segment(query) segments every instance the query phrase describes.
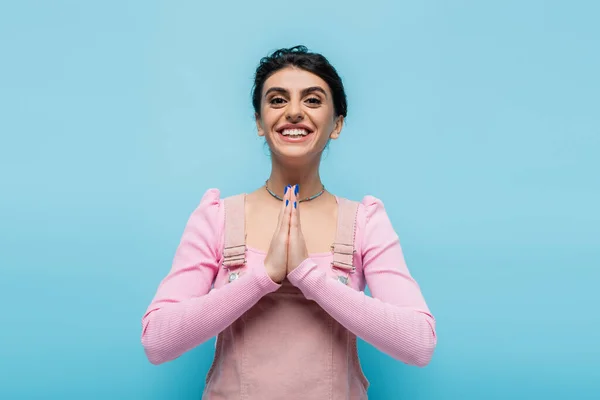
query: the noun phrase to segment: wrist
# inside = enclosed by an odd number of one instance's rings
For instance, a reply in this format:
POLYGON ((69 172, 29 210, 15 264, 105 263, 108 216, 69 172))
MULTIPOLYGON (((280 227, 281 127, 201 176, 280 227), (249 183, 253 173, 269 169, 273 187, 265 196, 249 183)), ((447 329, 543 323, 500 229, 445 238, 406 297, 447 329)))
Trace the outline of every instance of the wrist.
POLYGON ((281 284, 284 279, 285 279, 286 275, 281 273, 281 269, 274 268, 267 264, 265 264, 265 271, 267 275, 274 283, 281 284))
POLYGON ((305 274, 302 271, 316 264, 311 258, 307 256, 307 257, 297 264, 295 268, 288 271, 288 277, 293 274, 293 275, 297 276, 305 274))

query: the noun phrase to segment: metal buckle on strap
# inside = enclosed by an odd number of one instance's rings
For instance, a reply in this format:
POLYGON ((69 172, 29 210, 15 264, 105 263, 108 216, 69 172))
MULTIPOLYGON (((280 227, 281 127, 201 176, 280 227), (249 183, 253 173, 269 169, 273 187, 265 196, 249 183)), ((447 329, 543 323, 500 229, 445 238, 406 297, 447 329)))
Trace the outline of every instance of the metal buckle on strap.
POLYGON ((332 261, 331 264, 330 264, 332 268, 335 267, 343 270, 347 270, 351 272, 351 273, 355 273, 356 269, 356 267, 352 264, 345 263, 340 261, 332 261))
POLYGON ((228 267, 230 266, 241 265, 245 265, 246 261, 244 256, 238 256, 236 257, 230 257, 224 258, 223 263, 223 265, 228 267))
POLYGON ((331 268, 335 267, 339 268, 343 270, 350 271, 350 273, 355 273, 356 269, 352 262, 353 261, 353 257, 356 252, 352 244, 340 243, 335 243, 330 247, 333 254, 333 260, 331 263, 331 268), (342 259, 349 259, 350 263, 342 261, 336 259, 336 255, 342 256, 342 259))
POLYGON ((245 244, 241 244, 241 245, 234 246, 230 246, 224 247, 225 252, 226 251, 231 249, 240 248, 244 248, 244 250, 246 249, 246 245, 245 244))
POLYGON ((225 247, 223 253, 223 267, 228 268, 234 266, 241 266, 246 265, 246 259, 245 255, 246 251, 246 244, 242 245, 225 247))

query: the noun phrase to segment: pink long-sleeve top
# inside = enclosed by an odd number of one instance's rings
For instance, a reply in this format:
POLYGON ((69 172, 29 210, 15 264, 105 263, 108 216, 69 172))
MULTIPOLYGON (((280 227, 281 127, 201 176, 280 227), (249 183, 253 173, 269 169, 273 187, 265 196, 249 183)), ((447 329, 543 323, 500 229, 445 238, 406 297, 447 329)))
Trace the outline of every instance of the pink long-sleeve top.
MULTIPOLYGON (((371 196, 365 196, 359 205, 357 214, 356 239, 357 256, 363 263, 350 285, 342 285, 318 267, 321 262, 328 263, 327 255, 315 254, 303 261, 287 278, 307 299, 315 302, 343 327, 387 354, 407 364, 424 366, 429 363, 436 345, 435 321, 426 304, 419 287, 406 266, 399 239, 380 200, 371 196), (372 298, 364 293, 365 284, 370 288, 372 298)), ((222 332, 256 304, 263 297, 280 289, 281 285, 272 281, 264 269, 264 252, 248 248, 248 264, 255 264, 233 284, 213 288, 223 255, 224 221, 223 200, 218 189, 210 189, 204 195, 199 205, 189 218, 169 272, 159 285, 157 292, 142 319, 142 343, 148 358, 154 364, 160 364, 174 359, 222 332)))

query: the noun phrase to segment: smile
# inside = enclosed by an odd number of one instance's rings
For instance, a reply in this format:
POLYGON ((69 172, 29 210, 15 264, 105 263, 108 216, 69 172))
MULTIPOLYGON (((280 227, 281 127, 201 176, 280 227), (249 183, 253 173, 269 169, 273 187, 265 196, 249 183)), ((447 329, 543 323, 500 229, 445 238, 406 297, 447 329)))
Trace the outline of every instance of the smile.
POLYGON ((300 137, 307 136, 310 132, 304 129, 285 129, 279 133, 284 136, 286 136, 292 138, 296 138, 300 137))
POLYGON ((295 129, 286 129, 278 131, 279 136, 284 142, 293 143, 301 143, 307 141, 311 137, 312 131, 304 129, 293 128, 295 129))
POLYGON ((282 126, 276 131, 285 142, 296 143, 302 142, 307 140, 313 132, 309 127, 303 124, 287 124, 282 126))

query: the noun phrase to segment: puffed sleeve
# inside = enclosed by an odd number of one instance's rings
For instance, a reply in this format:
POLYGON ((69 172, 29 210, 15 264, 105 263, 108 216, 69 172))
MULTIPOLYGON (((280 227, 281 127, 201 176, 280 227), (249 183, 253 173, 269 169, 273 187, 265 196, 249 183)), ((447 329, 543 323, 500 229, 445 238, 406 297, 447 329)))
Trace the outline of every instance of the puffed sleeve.
POLYGON ((255 304, 261 297, 277 289, 279 285, 273 282, 263 270, 258 269, 219 289, 211 290, 213 282, 218 272, 222 251, 224 220, 223 202, 218 189, 209 189, 204 194, 198 206, 189 218, 178 246, 169 272, 160 283, 154 297, 142 318, 142 332, 141 341, 149 361, 154 364, 158 364, 175 359, 185 352, 203 343, 221 332, 255 304))
POLYGON ((407 364, 425 367, 430 361, 437 342, 435 330, 435 321, 426 304, 417 283, 411 276, 406 265, 398 236, 392 226, 382 202, 371 196, 366 196, 361 203, 358 214, 361 254, 365 279, 371 291, 372 297, 328 277, 309 257, 288 275, 288 279, 303 292, 307 298, 315 301, 334 318, 348 330, 385 353, 407 364))
POLYGON ((410 364, 425 365, 429 363, 437 342, 435 327, 435 320, 428 307, 418 284, 411 274, 406 264, 399 237, 393 227, 382 201, 372 196, 365 196, 362 202, 365 208, 366 218, 362 240, 363 269, 366 281, 373 297, 378 300, 381 308, 377 323, 387 339, 379 345, 388 352, 410 364))

